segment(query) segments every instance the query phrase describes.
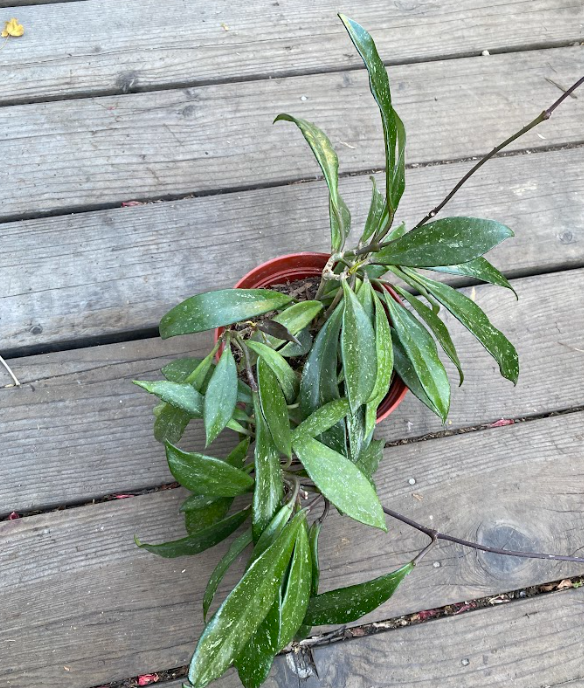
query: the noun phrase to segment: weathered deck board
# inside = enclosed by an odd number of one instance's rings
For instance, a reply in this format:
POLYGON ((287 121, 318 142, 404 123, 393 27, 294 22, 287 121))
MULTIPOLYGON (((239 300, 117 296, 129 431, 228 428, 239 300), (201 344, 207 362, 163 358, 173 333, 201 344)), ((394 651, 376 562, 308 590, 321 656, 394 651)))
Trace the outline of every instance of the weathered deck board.
MULTIPOLYGON (((495 609, 486 608, 460 617, 451 617, 382 634, 317 648, 313 655, 319 678, 314 675, 303 685, 307 688, 369 688, 373 685, 398 686, 405 688, 489 688, 513 686, 519 688, 547 687, 582 688, 584 684, 584 668, 582 662, 584 640, 581 631, 584 607, 584 591, 574 590, 500 606, 495 609)), ((277 671, 267 687, 278 686, 277 671)))
MULTIPOLYGON (((327 194, 323 181, 120 209, 10 223, 0 227, 0 272, 4 281, 0 301, 0 349, 6 356, 25 347, 39 347, 155 327, 167 308, 196 292, 232 286, 242 275, 261 261, 296 250, 326 250, 329 236, 327 194)), ((510 277, 584 266, 584 148, 494 159, 484 171, 472 179, 447 208, 447 214, 485 216, 509 224, 517 235, 492 253, 494 263, 510 277)), ((408 187, 398 216, 411 226, 444 195, 469 168, 470 162, 408 170, 408 187)), ((342 192, 353 213, 354 228, 361 229, 368 210, 371 184, 366 176, 342 179, 342 192)))
MULTIPOLYGON (((0 523, 2 582, 0 600, 3 616, 0 637, 1 686, 24 688, 39 683, 48 688, 79 688, 186 663, 201 625, 200 605, 205 582, 223 548, 193 559, 164 560, 138 550, 133 543, 134 533, 150 542, 180 536, 182 529, 177 513, 183 490, 169 491, 0 523)), ((421 455, 418 444, 389 449, 377 477, 381 500, 421 521, 463 537, 501 546, 570 552, 584 548, 584 519, 580 507, 584 493, 581 453, 584 414, 576 413, 516 426, 431 441, 421 455), (419 483, 413 488, 407 483, 413 473, 419 483), (411 496, 414 488, 422 497, 421 502, 411 496)), ((496 593, 583 572, 583 566, 493 557, 445 545, 428 557, 400 587, 392 600, 364 620, 374 620, 496 593)), ((391 522, 389 536, 337 516, 330 516, 322 540, 322 585, 324 590, 376 576, 410 559, 426 540, 420 534, 391 522)), ((223 594, 234 580, 232 573, 220 587, 223 594)))
MULTIPOLYGON (((358 59, 336 15, 339 6, 329 0, 293 3, 265 2, 260 9, 243 0, 226 3, 190 2, 167 2, 162 9, 158 0, 127 0, 113 31, 111 15, 99 0, 18 8, 18 16, 26 29, 26 40, 14 41, 0 56, 0 103, 163 88, 173 84, 197 84, 229 79, 253 79, 321 71, 339 70, 360 65, 358 59)), ((482 51, 521 50, 537 47, 564 45, 581 40, 584 9, 575 0, 534 0, 528 4, 508 1, 486 6, 473 0, 452 0, 431 4, 408 1, 388 4, 382 0, 371 0, 366 3, 351 0, 343 4, 343 11, 373 31, 384 60, 395 62, 431 60, 445 56, 479 55, 482 51)), ((0 7, 24 4, 24 0, 0 3, 0 7)))
MULTIPOLYGON (((461 688, 507 687, 532 688, 537 685, 549 688, 584 688, 584 672, 582 665, 583 644, 581 626, 584 592, 571 590, 477 611, 460 617, 456 616, 314 649, 314 660, 320 678, 313 674, 299 684, 307 688, 370 688, 374 686, 399 686, 403 688, 461 688)), ((293 655, 278 657, 264 688, 292 688, 298 681, 293 655)), ((217 683, 217 688, 241 688, 235 671, 231 671, 217 683)), ((184 679, 166 683, 164 688, 181 688, 184 679)))
MULTIPOLYGON (((23 383, 21 388, 0 389, 0 411, 3 423, 3 479, 0 483, 0 511, 4 513, 85 501, 102 495, 154 486, 171 479, 164 464, 162 448, 152 438, 152 413, 154 398, 130 384, 131 379, 153 376, 171 358, 202 353, 210 341, 208 337, 180 337, 163 342, 156 339, 75 350, 11 360, 14 370, 23 383)), ((454 325, 454 339, 467 376, 463 388, 454 388, 448 430, 492 422, 502 417, 519 418, 583 405, 581 381, 584 377, 584 325, 581 298, 584 269, 514 280, 521 299, 517 303, 512 295, 490 286, 476 287, 474 296, 518 347, 522 369, 517 387, 500 378, 494 362, 471 336, 458 325, 454 325)), ((398 410, 378 428, 378 435, 388 440, 417 437, 443 429, 440 424, 412 395, 408 395, 398 410)), ((189 441, 199 445, 202 441, 201 425, 195 422, 189 441)), ((217 443, 224 450, 226 440, 217 443)))
MULTIPOLYGON (((283 183, 317 174, 317 166, 293 125, 271 126, 274 115, 285 110, 314 121, 324 128, 338 149, 342 172, 356 172, 385 166, 378 113, 369 92, 365 70, 110 97, 33 104, 0 109, 0 154, 6 163, 0 170, 3 198, 0 219, 13 219, 102 207, 127 200, 169 197, 283 183)), ((580 76, 584 46, 399 66, 392 70, 396 104, 409 132, 408 163, 457 159, 482 154, 525 124, 557 98, 561 90, 545 79, 573 82, 580 76)), ((512 150, 535 149, 583 142, 584 99, 571 98, 550 122, 512 146, 512 150)))

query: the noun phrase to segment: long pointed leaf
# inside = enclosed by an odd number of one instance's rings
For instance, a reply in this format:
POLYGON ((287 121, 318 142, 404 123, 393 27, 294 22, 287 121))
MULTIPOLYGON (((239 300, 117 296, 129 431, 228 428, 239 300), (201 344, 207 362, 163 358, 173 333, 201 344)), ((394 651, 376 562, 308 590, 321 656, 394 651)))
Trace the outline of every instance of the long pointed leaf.
POLYGON ((468 217, 449 217, 431 222, 409 232, 380 250, 375 255, 375 261, 383 264, 416 267, 430 267, 463 263, 470 261, 484 254, 506 239, 513 236, 513 231, 504 225, 491 220, 468 217))
POLYGON ((358 521, 387 531, 383 511, 374 488, 360 470, 347 458, 314 439, 304 435, 293 442, 293 448, 313 482, 321 491, 341 512, 358 521))
POLYGON ((179 483, 194 493, 204 495, 231 497, 246 493, 254 484, 253 478, 243 471, 230 465, 223 460, 201 454, 197 452, 186 452, 167 442, 166 447, 166 455, 171 473, 179 483))
POLYGON ((262 410, 274 444, 278 450, 287 457, 291 457, 291 432, 287 406, 285 397, 276 375, 263 359, 259 359, 257 365, 258 389, 262 410))
POLYGON ((194 688, 202 688, 221 675, 241 652, 269 612, 279 592, 282 578, 289 563, 298 530, 305 518, 303 514, 299 514, 285 529, 269 549, 250 567, 205 628, 190 664, 188 678, 194 688))
POLYGON ((413 570, 414 565, 410 563, 393 572, 367 582, 337 589, 317 596, 310 600, 304 623, 308 625, 341 624, 352 622, 371 612, 389 599, 393 594, 405 576, 413 570))
POLYGON ((424 389, 409 357, 408 356, 394 329, 392 332, 392 339, 394 355, 394 364, 396 372, 411 392, 435 414, 442 419, 440 412, 429 398, 424 389))
POLYGON ((345 281, 343 281, 344 304, 343 319, 341 335, 341 348, 346 390, 350 405, 353 412, 370 398, 375 384, 377 368, 376 361, 375 334, 369 317, 355 294, 345 281))
POLYGON ((393 326, 412 364, 416 374, 427 396, 438 411, 444 423, 448 413, 450 402, 450 387, 447 375, 443 365, 438 356, 435 342, 427 330, 406 309, 391 298, 386 297, 385 301, 388 306, 393 326))
POLYGON ((197 554, 217 544, 226 538, 238 528, 250 515, 249 507, 230 516, 207 528, 181 539, 155 545, 143 543, 137 538, 135 538, 136 545, 141 548, 165 558, 172 558, 197 554))
POLYGON ((235 659, 234 664, 244 688, 259 688, 267 678, 278 650, 278 641, 280 632, 281 616, 281 609, 280 600, 276 599, 265 618, 250 639, 239 656, 235 659))
POLYGON ((287 114, 279 114, 274 121, 288 121, 294 123, 299 128, 310 147, 324 175, 329 191, 329 199, 332 252, 341 251, 350 229, 350 213, 338 191, 338 157, 325 133, 313 124, 305 120, 297 118, 287 114))
POLYGON ((360 244, 365 244, 380 227, 383 216, 386 211, 386 204, 384 196, 378 192, 376 184, 375 177, 369 176, 372 183, 372 196, 370 206, 363 233, 360 239, 360 244))
POLYGON ((519 364, 517 351, 511 342, 496 328, 492 324, 482 309, 473 301, 460 292, 445 284, 438 282, 416 273, 416 279, 420 281, 428 291, 468 329, 498 363, 501 375, 505 378, 516 384, 519 373, 519 364))
POLYGON ((297 426, 293 432, 293 439, 303 435, 307 435, 311 437, 315 437, 325 432, 335 425, 349 413, 349 404, 347 398, 336 399, 323 405, 297 426))
POLYGON ((270 367, 276 376, 287 400, 290 404, 294 401, 298 393, 299 383, 297 375, 286 360, 278 353, 265 344, 251 340, 247 340, 245 345, 264 360, 266 364, 270 367))
POLYGON ((265 289, 227 289, 202 293, 187 299, 176 306, 163 316, 160 322, 160 336, 164 339, 174 336, 209 330, 247 320, 280 308, 292 301, 291 297, 282 293, 265 289))
POLYGON ((215 439, 231 420, 236 406, 238 389, 237 380, 237 370, 234 358, 228 343, 224 349, 220 359, 215 368, 206 391, 204 403, 204 419, 207 447, 215 439))
POLYGON ((517 293, 511 284, 503 274, 483 257, 478 257, 468 262, 455 265, 427 267, 426 269, 438 272, 456 275, 468 276, 481 281, 504 287, 510 289, 518 299, 517 293))

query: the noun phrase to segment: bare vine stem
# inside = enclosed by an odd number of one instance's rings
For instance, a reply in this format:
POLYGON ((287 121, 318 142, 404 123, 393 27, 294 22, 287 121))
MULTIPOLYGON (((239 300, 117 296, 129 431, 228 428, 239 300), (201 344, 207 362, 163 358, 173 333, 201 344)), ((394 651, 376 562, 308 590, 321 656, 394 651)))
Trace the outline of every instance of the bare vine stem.
MULTIPOLYGON (((584 77, 582 77, 563 93, 550 107, 543 111, 532 121, 493 149, 476 163, 457 183, 444 199, 423 218, 417 223, 413 229, 419 228, 435 216, 451 199, 470 178, 490 159, 507 146, 542 122, 549 119, 556 108, 580 86, 584 83, 584 77)), ((377 239, 369 244, 347 254, 357 256, 379 250, 390 244, 392 241, 381 242, 377 239)))
POLYGON ((0 356, 0 363, 6 370, 12 379, 13 379, 15 386, 21 386, 21 384, 11 369, 2 356, 0 356))
POLYGON ((388 515, 397 520, 423 533, 432 539, 431 543, 417 555, 414 561, 416 563, 430 550, 437 541, 442 540, 451 542, 474 549, 495 554, 525 558, 578 563, 584 563, 584 558, 565 555, 558 555, 535 552, 529 552, 508 550, 490 547, 442 533, 436 530, 420 524, 406 516, 383 506, 383 511, 388 515))

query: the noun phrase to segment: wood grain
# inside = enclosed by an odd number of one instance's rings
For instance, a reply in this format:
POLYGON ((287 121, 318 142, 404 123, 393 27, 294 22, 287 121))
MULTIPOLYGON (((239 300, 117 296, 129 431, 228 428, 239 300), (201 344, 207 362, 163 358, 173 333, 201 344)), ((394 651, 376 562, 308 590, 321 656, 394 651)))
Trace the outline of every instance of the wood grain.
MULTIPOLYGON (((207 578, 224 547, 191 559, 163 560, 135 548, 133 534, 153 543, 184 533, 177 511, 184 492, 172 490, 0 523, 2 579, 0 593, 3 621, 0 631, 1 686, 25 688, 36 683, 51 688, 80 688, 187 663, 201 626, 201 599, 207 578)), ((575 414, 387 450, 377 480, 382 501, 420 521, 431 523, 449 533, 490 543, 506 541, 516 547, 574 553, 584 548, 584 518, 581 511, 584 485, 581 463, 584 414, 575 414), (412 474, 418 482, 414 489, 407 483, 412 474), (415 489, 422 501, 411 495, 415 489)), ((584 572, 583 566, 493 557, 446 544, 435 550, 400 587, 390 602, 363 620, 381 619, 500 592, 584 572)), ((389 522, 389 536, 335 515, 327 521, 321 540, 322 590, 375 577, 409 560, 425 544, 425 538, 399 524, 389 522)), ((225 595, 238 571, 231 572, 219 589, 225 595)))
MULTIPOLYGON (((0 301, 0 349, 6 357, 27 348, 68 343, 156 327, 161 316, 177 302, 197 292, 232 286, 243 274, 264 260, 300 249, 327 251, 329 228, 327 194, 322 181, 296 185, 56 217, 4 224, 0 232, 0 272, 4 278, 0 301)), ((482 174, 475 176, 446 209, 447 214, 483 216, 501 221, 513 228, 516 235, 489 255, 508 277, 584 266, 584 148, 495 159, 482 174)), ((468 169, 470 162, 408 170, 406 194, 398 216, 411 226, 436 204, 468 169)), ((342 179, 342 192, 353 213, 355 233, 363 226, 370 199, 370 180, 363 176, 342 179)))
MULTIPOLYGON (((166 198, 285 183, 314 177, 318 169, 298 130, 284 123, 272 126, 273 117, 284 110, 313 121, 325 130, 338 150, 343 173, 384 168, 384 157, 378 112, 368 90, 367 72, 360 70, 120 96, 40 103, 0 109, 0 154, 6 163, 0 170, 3 198, 0 219, 15 219, 111 206, 132 199, 166 198)), ((409 139, 407 158, 410 164, 463 158, 483 154, 525 124, 559 97, 561 91, 547 79, 573 82, 581 75, 583 46, 400 66, 392 70, 396 106, 405 122, 409 139)), ((583 142, 581 124, 584 113, 584 99, 571 98, 546 126, 515 143, 511 150, 538 149, 583 142)))
MULTIPOLYGON (((152 409, 155 399, 131 384, 131 379, 155 378, 160 367, 175 357, 200 354, 209 349, 209 337, 179 337, 165 342, 156 339, 81 349, 11 360, 12 367, 23 384, 21 388, 0 388, 0 408, 3 430, 3 479, 0 483, 0 512, 5 513, 85 501, 107 494, 152 487, 170 480, 161 449, 152 436, 152 409)), ((466 375, 465 385, 453 389, 453 400, 447 429, 453 430, 492 422, 502 418, 521 418, 583 405, 581 381, 584 377, 584 314, 580 306, 584 269, 514 280, 520 300, 492 286, 475 287, 475 299, 518 347, 522 367, 517 388, 500 378, 494 362, 465 330, 454 324, 454 338, 466 375)), ((400 408, 378 427, 377 435, 391 441, 416 437, 445 429, 412 395, 407 395, 400 408)), ((186 444, 200 447, 203 440, 201 423, 194 423, 186 444)), ((216 452, 224 451, 230 438, 218 439, 216 452)))
MULTIPOLYGON (((584 607, 584 593, 579 589, 520 601, 490 609, 483 609, 458 617, 451 617, 316 649, 313 655, 319 678, 313 674, 303 685, 307 687, 366 688, 386 686, 448 688, 473 688, 518 686, 516 688, 553 687, 578 688, 584 687, 584 671, 582 665, 583 642, 581 631, 584 607)), ((268 684, 267 688, 279 685, 276 672, 268 684)))
MULTIPOLYGON (((264 3, 260 11, 243 0, 224 3, 168 1, 162 10, 157 0, 126 0, 115 15, 115 30, 112 30, 112 16, 99 0, 27 7, 19 7, 18 16, 26 28, 26 40, 11 42, 10 49, 0 52, 0 103, 63 98, 92 94, 117 93, 187 84, 193 85, 227 80, 256 79, 321 71, 334 71, 362 66, 336 14, 340 7, 330 0, 264 3)), ((389 4, 381 0, 349 0, 343 4, 343 11, 373 31, 383 59, 393 62, 415 62, 453 56, 480 55, 483 50, 502 51, 565 45, 582 39, 583 8, 573 0, 534 0, 530 3, 500 2, 494 7, 471 0, 447 0, 437 3, 421 3, 416 0, 402 0, 389 4)), ((34 4, 33 0, 10 1, 0 6, 34 4)))

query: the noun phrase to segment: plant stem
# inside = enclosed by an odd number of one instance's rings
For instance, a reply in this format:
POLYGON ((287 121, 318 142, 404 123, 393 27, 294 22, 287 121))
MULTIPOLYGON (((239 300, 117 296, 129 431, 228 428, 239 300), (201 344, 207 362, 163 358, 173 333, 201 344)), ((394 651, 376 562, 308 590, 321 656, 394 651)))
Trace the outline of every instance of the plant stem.
POLYGON ((382 507, 385 513, 395 519, 402 522, 423 533, 432 539, 432 543, 418 554, 414 560, 417 563, 428 550, 439 540, 449 541, 467 547, 482 551, 500 555, 512 556, 524 558, 539 559, 543 559, 553 561, 562 561, 576 563, 584 563, 584 558, 564 555, 558 555, 535 552, 514 551, 490 547, 448 535, 422 525, 403 515, 388 508, 382 507))
POLYGON ((582 77, 567 90, 547 109, 543 111, 532 121, 510 137, 497 146, 479 161, 464 175, 443 200, 420 221, 413 229, 417 229, 435 216, 451 199, 473 174, 477 171, 491 158, 504 148, 542 122, 550 118, 554 110, 581 85, 584 83, 584 77, 582 77))
POLYGON ((240 350, 243 353, 245 362, 246 374, 248 379, 248 383, 252 391, 253 392, 257 392, 258 388, 253 372, 250 358, 248 349, 244 342, 237 336, 232 340, 234 343, 240 350))
POLYGON ((4 357, 0 356, 0 362, 14 381, 15 386, 21 386, 21 384, 11 369, 3 358, 4 357))

